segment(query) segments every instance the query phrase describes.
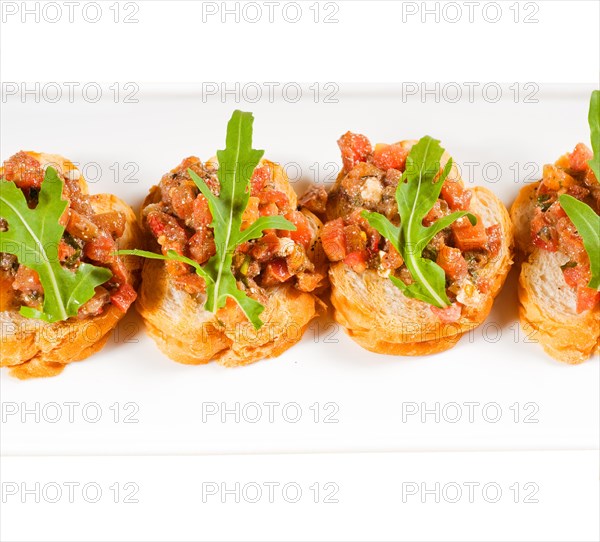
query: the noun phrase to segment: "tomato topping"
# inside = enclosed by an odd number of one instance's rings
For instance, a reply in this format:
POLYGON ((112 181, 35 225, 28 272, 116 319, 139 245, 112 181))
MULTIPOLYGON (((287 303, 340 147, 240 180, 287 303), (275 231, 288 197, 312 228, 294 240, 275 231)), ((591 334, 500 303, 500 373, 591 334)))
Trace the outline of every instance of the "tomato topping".
POLYGON ((4 162, 4 176, 5 180, 14 182, 20 189, 28 189, 32 188, 39 189, 44 178, 44 171, 39 162, 24 151, 20 151, 4 162))
POLYGON ((259 262, 265 262, 271 259, 279 249, 281 241, 277 235, 273 232, 269 232, 258 239, 251 251, 251 255, 259 262))
POLYGON ((441 193, 441 197, 445 200, 452 211, 463 210, 468 210, 472 196, 472 191, 464 189, 460 182, 446 179, 442 186, 441 193))
POLYGON ((257 196, 263 189, 271 178, 272 174, 269 165, 264 165, 255 169, 251 178, 251 196, 257 196))
POLYGON ((569 169, 575 172, 585 172, 589 167, 587 162, 593 158, 592 152, 586 145, 582 143, 578 143, 575 148, 573 152, 568 155, 569 163, 569 169))
POLYGON ((587 287, 591 276, 589 263, 583 264, 568 265, 562 269, 566 284, 577 291, 577 302, 576 309, 578 313, 593 309, 600 299, 600 292, 587 287))
POLYGON ((546 164, 543 168, 543 175, 541 187, 542 188, 541 192, 565 190, 576 184, 575 179, 564 170, 556 165, 546 164))
POLYGON ((284 193, 280 191, 273 189, 263 189, 257 196, 261 205, 270 204, 275 204, 279 210, 284 211, 289 209, 289 201, 288 196, 284 193))
POLYGON ((477 220, 476 225, 472 225, 466 216, 459 219, 452 224, 452 230, 456 247, 462 251, 466 251, 487 249, 487 244, 488 240, 485 227, 480 217, 476 216, 477 220))
POLYGON ((362 251, 366 249, 367 236, 365 232, 356 224, 351 224, 344 227, 344 233, 347 253, 362 251))
POLYGON ((393 271, 401 267, 404 262, 402 257, 395 248, 390 242, 386 240, 385 250, 385 254, 381 258, 381 265, 383 269, 389 269, 393 271))
POLYGON ((444 216, 448 215, 448 207, 447 203, 443 200, 438 199, 432 208, 423 220, 423 226, 429 226, 444 216))
POLYGON ((260 204, 259 207, 259 212, 261 216, 275 216, 279 214, 279 209, 275 203, 268 203, 266 204, 260 204))
POLYGON ((352 268, 355 272, 360 273, 364 272, 367 267, 368 254, 366 250, 350 252, 343 260, 345 264, 352 268))
POLYGON ((351 170, 355 165, 361 162, 365 162, 372 151, 371 143, 366 136, 359 134, 355 134, 351 132, 346 132, 337 142, 341 151, 344 171, 347 172, 351 170))
POLYGON ((553 252, 558 251, 559 241, 559 236, 556 226, 562 218, 566 218, 566 214, 558 202, 554 202, 545 213, 541 208, 536 207, 531 223, 531 232, 532 242, 536 247, 553 252))
POLYGON ((502 230, 500 224, 496 224, 486 228, 486 232, 488 239, 488 250, 491 257, 495 257, 499 254, 502 244, 502 230))
POLYGON ((576 309, 578 313, 593 309, 600 300, 600 292, 582 285, 579 285, 577 289, 577 304, 576 309))
POLYGON ((90 259, 100 263, 104 263, 111 262, 115 258, 114 253, 117 249, 116 244, 112 237, 105 232, 102 232, 99 236, 85 243, 83 251, 85 256, 90 259))
POLYGON ((200 228, 189 240, 189 251, 192 258, 200 264, 203 264, 216 254, 216 248, 212 231, 207 228, 200 228))
POLYGON ((126 219, 123 213, 116 211, 110 211, 92 216, 92 220, 97 226, 116 238, 120 238, 124 233, 126 226, 126 219))
POLYGON ((458 248, 454 248, 443 245, 439 250, 436 262, 445 272, 448 277, 452 280, 458 280, 464 278, 468 273, 468 268, 467 263, 461 252, 458 248))
POLYGON ((286 219, 293 223, 296 227, 296 231, 283 231, 282 235, 286 237, 290 237, 293 241, 300 244, 307 250, 310 248, 313 238, 313 233, 311 229, 309 221, 303 213, 298 211, 292 211, 284 216, 286 219))
POLYGON ((392 145, 384 144, 377 144, 373 152, 372 161, 375 166, 385 171, 389 169, 394 169, 402 171, 405 169, 406 160, 409 150, 397 143, 392 145))
POLYGON ((192 226, 196 229, 210 225, 212 221, 212 215, 209 206, 208 201, 204 195, 199 194, 194 201, 193 205, 192 218, 192 226))
POLYGON ((265 269, 263 272, 263 284, 267 285, 273 285, 278 283, 282 283, 289 279, 292 275, 285 260, 281 258, 277 258, 267 264, 265 269))
POLYGON ((430 306, 432 313, 437 316, 442 323, 451 323, 455 322, 459 320, 461 315, 461 305, 457 303, 454 303, 449 306, 445 308, 439 308, 433 305, 430 306))
POLYGON ((321 233, 321 238, 324 251, 330 261, 335 262, 342 260, 346 257, 346 242, 344 230, 344 222, 342 218, 338 218, 325 224, 321 233))
POLYGON ((39 295, 43 294, 43 289, 37 272, 27 267, 20 265, 15 276, 12 286, 13 289, 21 292, 26 295, 39 295))
POLYGON ((58 248, 58 257, 59 261, 63 262, 68 259, 72 257, 76 253, 76 249, 61 239, 58 248))
POLYGON ((116 307, 123 313, 127 312, 127 311, 131 305, 135 300, 137 296, 136 292, 132 286, 128 283, 123 283, 111 294, 110 299, 111 303, 116 307))

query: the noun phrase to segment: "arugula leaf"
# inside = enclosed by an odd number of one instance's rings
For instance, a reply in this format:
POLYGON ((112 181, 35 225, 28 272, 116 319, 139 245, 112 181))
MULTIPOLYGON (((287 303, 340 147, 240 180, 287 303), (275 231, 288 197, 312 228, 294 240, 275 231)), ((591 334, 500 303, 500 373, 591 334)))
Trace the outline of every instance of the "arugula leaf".
POLYGON ((391 242, 395 249, 401 254, 414 281, 410 286, 394 276, 390 276, 391 281, 408 297, 415 298, 440 308, 444 308, 451 304, 445 290, 445 274, 442 268, 431 260, 422 257, 423 250, 436 234, 463 216, 467 216, 472 224, 476 225, 476 217, 465 211, 455 212, 438 220, 429 226, 423 226, 422 221, 432 208, 439 197, 442 186, 450 171, 453 163, 450 159, 440 174, 440 163, 444 150, 436 139, 426 136, 413 146, 407 158, 405 171, 396 189, 396 200, 401 221, 399 227, 394 225, 383 215, 373 212, 363 211, 362 216, 367 219, 370 225, 391 242))
POLYGON ((108 281, 112 276, 111 270, 82 262, 75 272, 61 267, 58 257, 58 249, 64 230, 59 220, 68 205, 68 201, 62 198, 63 182, 54 168, 47 167, 38 197, 38 203, 35 209, 30 209, 23 193, 13 182, 0 180, 0 215, 8 224, 8 231, 0 231, 0 251, 15 255, 19 263, 37 272, 44 290, 43 310, 39 311, 25 306, 21 307, 20 312, 24 317, 40 319, 49 322, 61 321, 77 315, 79 308, 94 295, 96 287, 108 281))
POLYGON ((213 219, 210 226, 213 230, 216 249, 216 254, 202 266, 190 259, 171 251, 164 255, 143 251, 119 251, 120 254, 131 254, 154 259, 181 261, 193 266, 197 273, 206 281, 206 294, 205 309, 213 313, 224 307, 228 296, 236 301, 255 328, 259 329, 263 324, 259 317, 264 310, 264 306, 238 289, 236 279, 232 271, 232 260, 236 247, 247 241, 261 237, 265 229, 293 230, 297 228, 282 216, 269 216, 261 217, 245 230, 241 231, 242 215, 248 204, 250 196, 249 186, 251 177, 262 156, 264 151, 252 149, 252 134, 253 114, 235 110, 228 124, 225 149, 216 152, 219 164, 218 175, 220 190, 219 197, 213 194, 203 179, 189 168, 188 173, 208 202, 213 219))
POLYGON ((598 180, 600 181, 600 90, 594 90, 591 95, 588 119, 591 133, 591 141, 593 152, 593 158, 587 162, 598 180))
POLYGON ((583 241, 584 247, 589 257, 592 276, 588 285, 589 288, 600 290, 600 216, 596 214, 592 208, 586 204, 567 194, 563 194, 559 196, 559 201, 561 206, 575 226, 583 241))

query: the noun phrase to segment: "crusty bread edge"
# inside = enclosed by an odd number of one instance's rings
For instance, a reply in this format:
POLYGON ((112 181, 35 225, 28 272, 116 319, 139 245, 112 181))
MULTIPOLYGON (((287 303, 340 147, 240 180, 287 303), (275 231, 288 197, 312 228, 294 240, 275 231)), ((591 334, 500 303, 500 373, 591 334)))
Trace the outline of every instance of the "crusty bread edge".
MULTIPOLYGON (((95 317, 78 320, 74 319, 50 324, 42 321, 24 318, 17 311, 7 311, 0 313, 1 331, 1 353, 0 366, 10 368, 9 374, 20 379, 54 376, 62 372, 66 364, 85 359, 101 349, 106 343, 112 331, 124 315, 121 311, 112 305, 108 305, 102 314, 95 317)), ((134 212, 127 204, 112 194, 98 194, 89 196, 92 206, 96 212, 105 212, 115 210, 123 213, 126 218, 126 230, 118 242, 119 249, 130 249, 139 246, 141 235, 134 212)), ((52 165, 66 171, 76 169, 71 162, 61 156, 42 153, 29 153, 45 165, 52 165)), ((131 283, 135 285, 139 281, 140 265, 139 259, 127 257, 124 262, 130 276, 131 283)), ((84 193, 88 193, 86 181, 81 174, 79 183, 84 193)))
POLYGON ((578 364, 584 362, 600 350, 600 307, 580 314, 569 315, 550 311, 542 306, 535 293, 529 271, 539 256, 540 251, 532 247, 530 241, 530 220, 535 200, 535 192, 540 182, 522 187, 509 213, 515 226, 515 234, 520 260, 522 261, 518 284, 519 318, 522 326, 530 335, 532 340, 539 342, 546 353, 556 360, 570 364, 578 364))

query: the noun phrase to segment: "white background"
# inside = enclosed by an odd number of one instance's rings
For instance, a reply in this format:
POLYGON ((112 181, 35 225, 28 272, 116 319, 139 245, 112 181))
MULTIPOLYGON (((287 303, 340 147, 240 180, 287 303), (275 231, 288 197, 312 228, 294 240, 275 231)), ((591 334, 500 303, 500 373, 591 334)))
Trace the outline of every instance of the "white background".
MULTIPOLYGON (((131 314, 102 353, 68 368, 59 378, 23 383, 0 374, 3 503, 0 518, 1 540, 184 540, 209 539, 598 540, 598 358, 574 368, 550 360, 515 327, 515 276, 510 277, 485 327, 447 353, 420 360, 371 355, 358 347, 325 319, 315 324, 299 345, 278 358, 238 370, 177 366, 159 353, 131 314), (309 496, 298 502, 202 502, 202 482, 298 482, 309 496), (499 502, 402 502, 402 482, 462 482, 500 483, 505 495, 499 502), (48 497, 10 495, 13 484, 63 482, 100 483, 109 500, 48 503, 48 497), (313 503, 309 486, 316 482, 339 485, 339 503, 313 503), (111 503, 113 482, 138 484, 138 503, 111 503), (511 484, 537 483, 538 503, 513 502, 511 484), (240 403, 240 420, 221 412, 240 403), (439 403, 440 415, 420 415, 439 403), (470 422, 466 403, 477 403, 470 422), (276 403, 270 423, 267 402, 276 403), (256 406, 264 416, 255 424, 256 406), (454 423, 457 404, 463 417, 454 423)), ((0 136, 2 160, 22 148, 57 152, 101 172, 91 190, 117 193, 136 207, 159 177, 190 153, 208 158, 223 143, 225 123, 234 107, 255 112, 255 146, 266 149, 266 156, 301 170, 298 190, 317 172, 321 182, 339 158, 335 140, 347 129, 366 133, 376 142, 431 135, 439 138, 464 169, 466 183, 488 185, 509 205, 534 165, 538 168, 589 137, 586 120, 589 91, 598 87, 598 2, 502 2, 499 22, 486 22, 497 13, 489 1, 473 7, 473 23, 464 3, 460 22, 443 21, 457 15, 447 3, 430 2, 424 24, 422 2, 337 2, 336 23, 321 22, 332 9, 321 2, 316 23, 314 2, 301 2, 301 21, 289 24, 275 5, 272 24, 265 5, 261 22, 221 21, 222 3, 137 2, 136 24, 122 21, 133 9, 121 2, 116 23, 114 2, 102 2, 99 23, 85 21, 96 13, 83 2, 74 8, 72 24, 66 5, 57 24, 42 20, 57 15, 44 3, 22 22, 22 3, 3 2, 0 62, 2 89, 0 136), (264 92, 265 82, 302 83, 303 98, 295 104, 280 94, 251 104, 242 94, 202 93, 225 80, 229 89, 255 82, 264 92), (73 83, 101 85, 104 98, 95 103, 65 94, 54 104, 43 91, 73 83), (123 103, 127 83, 137 84, 134 103, 123 103), (479 89, 501 87, 502 99, 493 101, 479 89), (326 83, 336 85, 335 103, 325 102, 326 83), (411 95, 425 81, 433 93, 411 95), (462 89, 463 99, 453 104, 454 88, 462 89), (136 173, 125 183, 130 161, 136 173), (321 91, 315 104, 314 83, 321 91), (469 100, 468 87, 478 88, 469 100)))

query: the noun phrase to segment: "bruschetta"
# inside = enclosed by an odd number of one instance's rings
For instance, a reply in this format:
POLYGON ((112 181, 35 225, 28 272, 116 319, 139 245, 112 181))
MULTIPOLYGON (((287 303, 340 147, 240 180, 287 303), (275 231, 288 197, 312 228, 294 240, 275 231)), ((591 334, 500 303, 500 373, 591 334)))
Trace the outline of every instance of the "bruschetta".
MULTIPOLYGON (((599 265, 600 254, 596 252, 592 263, 582 236, 574 222, 578 218, 568 215, 570 197, 585 205, 592 218, 600 213, 600 183, 590 164, 594 154, 585 144, 579 143, 573 151, 562 156, 555 163, 544 165, 542 180, 522 188, 511 209, 511 214, 515 227, 515 239, 522 261, 519 283, 520 318, 523 325, 551 357, 567 363, 577 364, 586 360, 600 348, 600 293, 597 286, 589 287, 592 274, 591 264, 599 265)), ((600 235, 598 221, 596 217, 596 235, 600 235)), ((600 119, 595 120, 600 127, 600 119)), ((600 131, 595 136, 600 139, 600 131)))
POLYGON ((0 171, 0 296, 1 343, 0 366, 10 368, 10 374, 22 379, 58 375, 70 362, 83 360, 102 348, 109 338, 111 332, 136 298, 135 284, 141 268, 136 258, 121 258, 114 253, 119 249, 133 248, 141 241, 134 211, 116 196, 107 194, 90 195, 83 175, 73 163, 59 155, 21 151, 5 161, 0 171))
POLYGON ((187 364, 203 364, 213 360, 225 366, 240 366, 279 355, 300 340, 306 327, 317 314, 321 303, 316 293, 326 282, 326 262, 320 248, 321 221, 308 210, 297 210, 297 197, 281 165, 260 158, 263 152, 251 150, 252 115, 236 111, 228 126, 226 149, 217 153, 217 157, 204 162, 196 157, 189 157, 163 176, 159 184, 151 189, 141 211, 141 221, 148 251, 134 251, 145 256, 140 293, 136 306, 146 323, 147 330, 162 352, 175 361, 187 364))
POLYGON ((323 249, 330 262, 331 301, 335 319, 358 344, 375 353, 403 355, 422 355, 440 352, 452 347, 464 333, 483 322, 503 284, 512 263, 513 229, 506 207, 491 191, 481 187, 466 190, 455 165, 436 140, 429 137, 372 147, 367 137, 349 132, 339 138, 343 167, 328 197, 326 208, 327 221, 322 232, 323 249))

